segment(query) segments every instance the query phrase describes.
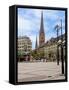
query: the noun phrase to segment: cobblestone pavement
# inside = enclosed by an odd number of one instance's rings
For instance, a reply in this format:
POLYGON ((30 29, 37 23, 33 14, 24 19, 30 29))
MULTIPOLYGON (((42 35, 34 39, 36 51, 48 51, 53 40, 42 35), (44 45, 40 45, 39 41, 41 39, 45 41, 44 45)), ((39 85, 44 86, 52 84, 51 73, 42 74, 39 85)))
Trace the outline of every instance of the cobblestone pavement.
POLYGON ((54 80, 65 79, 65 76, 61 74, 61 62, 58 66, 56 62, 18 62, 18 82, 22 82, 31 81, 36 81, 49 80, 54 80))

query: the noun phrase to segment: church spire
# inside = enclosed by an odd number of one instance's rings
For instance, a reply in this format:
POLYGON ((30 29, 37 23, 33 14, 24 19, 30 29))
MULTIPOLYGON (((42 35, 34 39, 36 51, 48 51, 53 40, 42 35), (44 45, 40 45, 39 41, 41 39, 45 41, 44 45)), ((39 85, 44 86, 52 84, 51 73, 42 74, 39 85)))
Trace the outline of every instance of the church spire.
POLYGON ((43 17, 43 10, 41 13, 41 20, 40 29, 40 33, 43 32, 44 34, 44 28, 43 17))
POLYGON ((37 35, 36 38, 35 48, 36 50, 38 46, 37 39, 37 35))
POLYGON ((43 10, 41 13, 41 21, 40 25, 39 38, 39 46, 40 46, 44 45, 42 44, 45 43, 45 36, 44 29, 43 16, 43 10))

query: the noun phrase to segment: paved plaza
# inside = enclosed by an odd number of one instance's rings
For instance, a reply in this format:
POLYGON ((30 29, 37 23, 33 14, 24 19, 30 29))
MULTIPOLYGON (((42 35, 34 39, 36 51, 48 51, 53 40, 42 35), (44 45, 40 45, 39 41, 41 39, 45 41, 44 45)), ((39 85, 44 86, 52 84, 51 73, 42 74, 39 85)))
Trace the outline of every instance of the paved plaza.
POLYGON ((18 62, 18 82, 22 82, 31 81, 37 81, 48 80, 52 80, 65 79, 65 76, 61 74, 61 62, 58 66, 56 62, 18 62))

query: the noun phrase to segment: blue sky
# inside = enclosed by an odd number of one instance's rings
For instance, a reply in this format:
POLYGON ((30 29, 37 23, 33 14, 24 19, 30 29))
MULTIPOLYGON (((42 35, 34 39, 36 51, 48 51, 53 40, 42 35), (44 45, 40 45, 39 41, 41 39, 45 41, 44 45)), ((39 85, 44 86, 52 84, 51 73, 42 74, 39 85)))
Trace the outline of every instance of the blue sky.
MULTIPOLYGON (((62 26, 63 32, 64 34, 65 30, 65 11, 53 10, 48 10, 44 9, 46 10, 36 9, 29 9, 25 8, 27 9, 23 8, 18 8, 18 36, 26 36, 30 37, 30 38, 32 42, 32 49, 36 48, 35 47, 36 35, 39 43, 39 34, 41 19, 41 13, 43 10, 43 16, 44 24, 45 38, 45 42, 53 37, 56 37, 56 30, 54 30, 55 25, 59 24, 60 26, 60 19, 62 19, 62 24, 63 28, 62 26)), ((60 35, 60 32, 59 33, 60 35)))

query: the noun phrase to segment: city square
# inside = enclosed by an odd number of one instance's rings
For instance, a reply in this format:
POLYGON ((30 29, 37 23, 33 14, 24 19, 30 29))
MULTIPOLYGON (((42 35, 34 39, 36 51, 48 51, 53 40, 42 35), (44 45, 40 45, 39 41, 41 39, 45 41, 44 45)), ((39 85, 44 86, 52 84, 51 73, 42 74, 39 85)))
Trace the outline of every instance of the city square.
POLYGON ((31 81, 36 81, 49 80, 58 80, 65 79, 65 77, 66 76, 62 75, 61 70, 61 61, 59 65, 57 65, 57 62, 18 62, 18 82, 22 82, 31 81))
POLYGON ((23 17, 24 13, 23 9, 18 9, 18 16, 19 14, 18 21, 21 23, 18 23, 18 32, 17 49, 17 60, 18 62, 17 67, 18 67, 17 71, 18 75, 17 77, 18 82, 36 81, 49 80, 61 80, 65 79, 65 69, 66 71, 65 67, 67 66, 65 66, 66 60, 65 62, 66 52, 65 54, 66 49, 65 42, 66 42, 65 33, 65 24, 64 19, 65 21, 65 16, 64 12, 56 11, 57 12, 53 11, 54 10, 50 11, 46 11, 42 10, 43 11, 38 10, 39 13, 40 11, 39 17, 38 15, 38 19, 35 16, 34 10, 30 10, 30 14, 34 16, 31 17, 34 17, 36 21, 38 20, 39 22, 40 23, 34 22, 32 22, 33 19, 29 16, 27 8, 25 11, 25 15, 27 16, 23 17), (55 16, 61 17, 63 15, 64 17, 60 19, 58 23, 57 24, 57 20, 55 17, 55 21, 51 16, 49 17, 46 15, 49 13, 53 14, 53 17, 56 12, 59 14, 55 14, 55 16), (28 23, 25 21, 23 20, 29 20, 29 23, 28 23), (46 20, 48 19, 50 18, 50 20, 46 20), (22 19, 19 18, 21 17, 22 19), (33 23, 34 25, 31 24, 33 23), (48 23, 48 28, 47 26, 48 23), (20 13, 21 12, 23 13, 20 13), (39 28, 36 28, 37 27, 39 28))

